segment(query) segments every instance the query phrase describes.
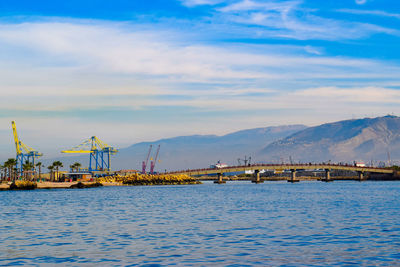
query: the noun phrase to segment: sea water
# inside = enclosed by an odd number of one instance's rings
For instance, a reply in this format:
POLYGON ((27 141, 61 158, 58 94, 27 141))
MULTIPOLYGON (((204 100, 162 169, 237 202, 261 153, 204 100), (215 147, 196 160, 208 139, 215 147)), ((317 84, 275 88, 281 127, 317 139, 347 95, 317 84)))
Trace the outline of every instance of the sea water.
POLYGON ((248 182, 231 182, 221 185, 206 182, 201 185, 172 186, 106 187, 86 189, 68 189, 0 192, 0 265, 49 266, 57 265, 66 266, 151 266, 177 265, 182 266, 317 266, 350 265, 391 266, 400 265, 400 182, 368 182, 336 181, 331 183, 315 182, 303 182, 292 184, 285 182, 266 182, 262 184, 252 184, 248 182))

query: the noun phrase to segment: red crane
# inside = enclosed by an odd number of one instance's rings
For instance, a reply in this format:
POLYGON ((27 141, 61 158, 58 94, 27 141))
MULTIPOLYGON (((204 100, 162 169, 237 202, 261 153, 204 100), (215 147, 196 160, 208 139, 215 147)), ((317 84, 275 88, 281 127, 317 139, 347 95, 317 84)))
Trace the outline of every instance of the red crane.
POLYGON ((154 174, 154 170, 157 159, 159 154, 160 146, 159 144, 157 150, 157 151, 154 161, 151 161, 150 172, 150 174, 154 174))
POLYGON ((150 154, 152 149, 152 145, 150 145, 146 160, 147 161, 143 161, 142 164, 142 174, 146 174, 146 169, 148 162, 150 154))

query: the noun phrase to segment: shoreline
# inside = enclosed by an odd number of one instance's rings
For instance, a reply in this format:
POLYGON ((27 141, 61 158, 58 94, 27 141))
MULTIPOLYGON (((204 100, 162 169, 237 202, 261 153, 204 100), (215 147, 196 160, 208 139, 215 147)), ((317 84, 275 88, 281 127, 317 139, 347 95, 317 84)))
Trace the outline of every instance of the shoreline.
MULTIPOLYGON (((202 181, 217 181, 214 179, 200 179, 195 182, 169 183, 165 181, 158 183, 142 183, 138 184, 132 183, 116 182, 100 181, 102 182, 90 181, 58 182, 30 182, 30 186, 17 188, 11 188, 12 182, 4 182, 0 183, 0 191, 14 191, 25 190, 48 189, 77 189, 99 187, 103 186, 107 187, 116 186, 140 186, 173 185, 185 185, 198 184, 202 181)), ((333 181, 360 181, 355 177, 335 177, 330 180, 333 181)), ((262 182, 284 181, 289 180, 288 177, 277 177, 274 179, 261 179, 262 182)), ((299 181, 321 181, 321 178, 311 177, 298 177, 299 181)), ((365 179, 362 181, 389 181, 400 180, 396 177, 397 179, 365 179)), ((237 179, 228 178, 223 181, 247 181, 251 182, 251 179, 237 179)), ((20 182, 25 182, 23 181, 16 181, 17 183, 20 182)))
POLYGON ((170 183, 148 184, 128 184, 120 182, 90 182, 75 181, 73 182, 33 182, 34 187, 29 187, 25 188, 21 186, 20 188, 11 188, 12 182, 0 183, 0 191, 15 191, 26 190, 49 189, 74 189, 91 188, 105 186, 105 187, 118 186, 140 186, 163 185, 180 185, 199 184, 197 183, 183 183, 179 184, 175 183, 170 183))
POLYGON ((77 182, 34 182, 32 183, 36 186, 33 188, 26 189, 22 188, 14 189, 10 188, 12 184, 12 182, 2 183, 0 183, 0 191, 24 190, 45 189, 65 189, 74 188, 74 186, 76 186, 80 183, 81 183, 86 186, 89 186, 96 183, 97 182, 81 182, 75 181, 77 182))

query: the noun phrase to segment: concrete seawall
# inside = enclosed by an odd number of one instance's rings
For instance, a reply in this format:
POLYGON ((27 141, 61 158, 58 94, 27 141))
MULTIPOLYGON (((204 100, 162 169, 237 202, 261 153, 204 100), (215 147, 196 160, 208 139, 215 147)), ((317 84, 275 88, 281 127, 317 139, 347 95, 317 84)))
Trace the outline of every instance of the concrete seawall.
MULTIPOLYGON (((67 189, 75 186, 80 182, 38 182, 37 184, 36 182, 36 188, 34 189, 67 189)), ((1 183, 0 186, 0 190, 10 190, 10 185, 11 187, 12 182, 9 182, 5 183, 1 183)), ((90 185, 95 183, 92 182, 82 182, 82 184, 89 186, 90 185)))

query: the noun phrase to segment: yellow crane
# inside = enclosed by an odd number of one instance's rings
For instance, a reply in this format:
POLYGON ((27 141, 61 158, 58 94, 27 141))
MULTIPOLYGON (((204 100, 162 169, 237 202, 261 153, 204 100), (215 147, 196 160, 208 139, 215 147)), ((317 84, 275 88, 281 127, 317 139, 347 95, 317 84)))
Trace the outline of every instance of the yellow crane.
POLYGON ((89 166, 88 170, 91 172, 98 171, 111 171, 111 155, 115 155, 118 151, 117 149, 108 145, 95 136, 93 136, 88 139, 84 141, 80 144, 68 150, 61 151, 64 153, 72 154, 73 153, 78 154, 83 153, 90 154, 89 159, 89 166))
POLYGON ((23 169, 23 164, 26 162, 31 162, 34 167, 35 165, 35 158, 41 157, 43 154, 32 148, 23 143, 20 139, 19 141, 16 125, 14 120, 10 123, 12 124, 13 135, 16 148, 16 168, 18 173, 22 175, 23 169))

